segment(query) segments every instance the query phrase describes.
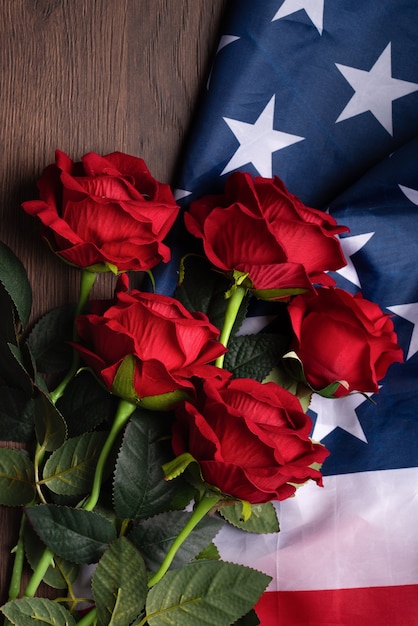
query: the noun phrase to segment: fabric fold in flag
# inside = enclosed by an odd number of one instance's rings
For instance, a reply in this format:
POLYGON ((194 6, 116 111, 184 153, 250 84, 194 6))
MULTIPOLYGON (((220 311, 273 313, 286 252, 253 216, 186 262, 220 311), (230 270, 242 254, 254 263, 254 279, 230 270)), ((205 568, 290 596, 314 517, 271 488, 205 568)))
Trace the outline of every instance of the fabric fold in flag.
MULTIPOLYGON (((222 557, 259 568, 274 578, 256 607, 262 626, 407 626, 418 623, 418 536, 415 530, 417 517, 418 415, 418 250, 416 243, 418 228, 418 47, 416 37, 418 5, 407 0, 342 0, 336 3, 329 0, 267 0, 262 3, 239 0, 229 3, 218 49, 186 149, 178 183, 180 202, 184 207, 203 194, 221 192, 229 173, 239 170, 266 177, 277 176, 308 205, 328 212, 351 231, 340 238, 348 265, 333 275, 340 287, 354 294, 360 292, 392 316, 406 363, 393 365, 378 394, 371 397, 349 396, 345 402, 316 398, 309 409, 314 435, 332 452, 323 467, 324 489, 310 483, 298 490, 295 497, 278 505, 281 533, 256 537, 228 528, 216 539, 222 557)), ((157 277, 158 290, 169 292, 174 288, 184 233, 180 222, 169 243, 175 247, 173 264, 157 277)))
POLYGON ((282 531, 276 536, 249 537, 245 539, 238 533, 228 530, 218 538, 217 543, 223 558, 235 560, 270 573, 273 578, 271 586, 258 603, 256 609, 263 626, 323 626, 329 624, 341 626, 363 624, 370 626, 412 624, 416 623, 418 586, 416 582, 418 574, 416 554, 416 534, 417 504, 411 493, 418 477, 416 468, 404 470, 389 470, 325 477, 324 482, 325 495, 307 485, 294 499, 281 503, 279 511, 282 531))
POLYGON ((297 194, 307 204, 321 209, 343 192, 370 168, 415 136, 418 131, 418 54, 414 29, 418 10, 409 0, 374 2, 370 0, 343 0, 337 3, 324 0, 314 3, 309 0, 267 0, 261 4, 244 0, 229 3, 221 40, 201 106, 196 114, 193 130, 186 152, 178 187, 189 192, 188 201, 199 195, 223 189, 225 175, 236 169, 246 170, 255 175, 270 176, 277 173, 293 193, 297 194))

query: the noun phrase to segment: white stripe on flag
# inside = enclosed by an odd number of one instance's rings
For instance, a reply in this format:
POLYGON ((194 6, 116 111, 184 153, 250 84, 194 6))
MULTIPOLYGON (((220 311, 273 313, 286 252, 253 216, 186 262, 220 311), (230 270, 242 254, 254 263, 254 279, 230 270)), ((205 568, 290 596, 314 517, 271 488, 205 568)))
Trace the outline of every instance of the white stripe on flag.
POLYGON ((418 468, 409 468, 366 472, 324 477, 324 489, 311 482, 299 489, 295 497, 278 504, 281 533, 260 536, 229 528, 222 529, 215 541, 223 559, 245 564, 265 572, 273 578, 268 590, 292 591, 297 590, 334 589, 376 586, 405 585, 418 583, 418 499, 417 494, 418 468))

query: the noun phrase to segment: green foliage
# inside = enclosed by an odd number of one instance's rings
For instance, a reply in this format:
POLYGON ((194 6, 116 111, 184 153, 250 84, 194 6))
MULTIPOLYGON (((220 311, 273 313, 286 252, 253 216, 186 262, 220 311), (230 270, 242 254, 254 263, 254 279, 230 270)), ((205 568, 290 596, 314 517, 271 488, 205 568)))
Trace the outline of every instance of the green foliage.
POLYGON ((191 454, 186 452, 178 456, 164 464, 163 468, 165 476, 167 480, 172 480, 176 478, 182 474, 192 465, 198 465, 197 461, 191 454))
MULTIPOLYGON (((191 531, 189 526, 166 574, 158 576, 168 566, 167 553, 193 514, 183 511, 193 498, 198 502, 207 495, 217 502, 219 498, 208 492, 195 459, 188 453, 174 460, 171 445, 172 414, 155 405, 174 397, 146 398, 130 417, 124 435, 113 426, 119 395, 136 405, 138 400, 133 387, 135 357, 128 355, 117 373, 111 394, 87 368, 73 369, 70 341, 74 335, 74 306, 59 307, 48 312, 28 331, 32 295, 24 268, 11 251, 0 243, 0 439, 33 442, 34 455, 20 450, 0 449, 0 504, 25 507, 27 522, 23 535, 24 551, 37 583, 41 581, 74 599, 72 588, 82 564, 98 563, 91 580, 98 626, 178 626, 226 625, 256 626, 258 619, 252 608, 269 582, 268 576, 247 567, 221 561, 214 539, 226 522, 253 533, 277 532, 278 524, 273 505, 252 506, 250 520, 242 522, 243 504, 238 502, 222 510, 220 515, 205 515, 191 531), (65 391, 54 404, 57 393, 49 394, 47 384, 53 388, 69 369, 72 376, 65 377, 65 391), (91 492, 99 458, 105 447, 107 456, 90 499, 84 499, 91 492)), ((287 335, 273 334, 236 336, 247 314, 250 296, 246 294, 234 322, 225 366, 236 377, 250 377, 263 382, 287 350, 287 335)), ((184 264, 184 280, 175 294, 190 312, 204 312, 215 327, 222 329, 231 281, 202 258, 189 255, 184 264)), ((9 621, 17 626, 31 626, 36 623, 58 626, 75 626, 74 617, 59 603, 31 597, 10 601, 1 609, 9 621)))
POLYGON ((122 445, 118 456, 114 475, 113 494, 115 511, 122 518, 145 518, 170 508, 170 504, 178 488, 178 484, 165 481, 162 466, 172 455, 170 448, 166 439, 170 431, 170 416, 166 413, 159 414, 151 411, 137 410, 126 429, 122 445))
POLYGON ((239 619, 238 621, 234 622, 234 626, 258 626, 260 623, 259 619, 255 611, 255 610, 252 609, 251 611, 239 619))
POLYGON ((13 302, 10 296, 4 287, 4 286, 0 281, 0 311, 2 323, 0 329, 0 334, 1 342, 7 344, 8 342, 16 344, 18 343, 18 331, 17 324, 18 320, 13 302))
POLYGON ((34 408, 32 400, 27 398, 19 389, 7 387, 0 387, 0 440, 5 441, 14 441, 26 443, 33 437, 34 421, 34 408))
POLYGON ((211 543, 203 549, 195 558, 197 559, 208 560, 208 559, 213 560, 219 560, 221 557, 219 551, 217 547, 214 543, 211 543))
POLYGON ((116 538, 116 531, 114 525, 101 515, 95 512, 47 504, 27 508, 26 513, 36 532, 49 549, 63 558, 79 564, 96 562, 100 557, 106 548, 108 543, 116 538))
POLYGON ((14 600, 4 605, 1 610, 10 622, 16 626, 34 626, 34 624, 41 624, 53 626, 75 626, 76 622, 67 609, 51 600, 42 598, 23 598, 18 600, 14 600))
POLYGON ((88 371, 82 371, 70 382, 65 391, 65 394, 57 401, 57 407, 65 419, 67 425, 69 436, 73 437, 84 433, 94 429, 103 422, 110 421, 114 417, 118 400, 108 392, 100 382, 88 371))
MULTIPOLYGON (((170 546, 185 525, 191 514, 180 510, 173 512, 165 512, 146 520, 142 520, 129 534, 129 538, 141 552, 148 570, 155 571, 159 568, 170 546)), ((178 568, 193 560, 199 553, 207 547, 223 525, 222 521, 213 517, 205 516, 187 538, 177 552, 172 563, 172 567, 178 568)))
POLYGON ((250 568, 219 561, 195 561, 179 570, 170 571, 149 591, 146 606, 147 623, 152 626, 180 625, 185 626, 229 626, 251 610, 270 581, 270 577, 250 568))
POLYGON ((33 465, 30 459, 24 451, 4 448, 0 448, 0 504, 8 506, 19 506, 28 504, 33 500, 35 493, 35 482, 33 465))
POLYGON ((107 433, 101 431, 88 433, 66 440, 47 460, 44 467, 42 483, 47 485, 50 490, 57 494, 69 496, 87 494, 91 488, 96 464, 106 437, 107 433))
POLYGON ((114 626, 128 626, 142 611, 145 603, 148 590, 147 583, 147 575, 144 562, 138 550, 124 537, 120 537, 109 546, 101 558, 92 578, 92 588, 98 616, 98 626, 106 626, 110 624, 114 626))
POLYGON ((111 391, 116 395, 122 398, 124 398, 134 403, 137 403, 139 399, 135 391, 134 382, 134 374, 136 361, 134 355, 130 354, 124 358, 119 367, 114 378, 111 391))
POLYGON ((22 351, 20 347, 12 342, 3 341, 0 334, 0 380, 10 387, 19 388, 27 398, 31 397, 33 390, 33 378, 27 370, 25 366, 27 363, 27 351, 24 345, 22 351))
POLYGON ((27 343, 30 348, 39 370, 45 373, 53 373, 69 369, 71 364, 72 352, 71 348, 67 343, 72 339, 75 308, 74 306, 62 306, 49 311, 37 321, 28 336, 27 343))
POLYGON ((18 317, 23 327, 27 325, 30 315, 32 303, 32 293, 31 289, 24 266, 11 249, 0 241, 0 281, 11 299, 16 309, 18 317))
POLYGON ((269 334, 259 334, 257 335, 245 335, 236 337, 228 343, 228 351, 225 356, 224 366, 228 370, 232 372, 235 378, 253 378, 261 383, 278 362, 287 348, 288 340, 287 336, 283 335, 269 334))
POLYGON ((263 534, 279 532, 279 524, 274 506, 271 502, 263 504, 257 504, 251 505, 251 515, 247 521, 242 521, 242 507, 240 503, 233 504, 219 508, 219 512, 223 518, 236 527, 251 533, 263 534))
POLYGON ((50 399, 49 396, 41 391, 39 391, 34 398, 35 418, 35 427, 37 440, 44 450, 51 451, 58 449, 63 443, 66 437, 66 425, 64 420, 60 413, 50 399))
POLYGON ((21 366, 20 362, 15 357, 10 347, 11 346, 17 347, 19 343, 19 334, 18 321, 13 301, 1 282, 0 283, 0 317, 1 321, 0 330, 0 378, 1 384, 6 384, 10 387, 16 387, 24 390, 26 394, 31 394, 31 384, 27 374, 21 366))
MULTIPOLYGON (((54 564, 49 567, 44 575, 43 580, 47 585, 56 589, 67 589, 68 584, 72 584, 77 578, 79 571, 79 566, 74 563, 55 556, 54 559, 54 564)), ((24 535, 24 544, 26 557, 32 569, 35 569, 41 558, 45 549, 45 544, 43 544, 31 526, 26 523, 24 535)))
MULTIPOLYGON (((230 287, 230 281, 211 267, 206 259, 195 256, 191 256, 185 259, 184 276, 184 280, 175 292, 175 297, 179 299, 189 311, 196 311, 205 313, 209 318, 212 324, 220 330, 222 329, 227 303, 225 295, 230 287)), ((242 305, 233 328, 233 333, 237 332, 241 325, 247 312, 248 302, 248 297, 242 305)))

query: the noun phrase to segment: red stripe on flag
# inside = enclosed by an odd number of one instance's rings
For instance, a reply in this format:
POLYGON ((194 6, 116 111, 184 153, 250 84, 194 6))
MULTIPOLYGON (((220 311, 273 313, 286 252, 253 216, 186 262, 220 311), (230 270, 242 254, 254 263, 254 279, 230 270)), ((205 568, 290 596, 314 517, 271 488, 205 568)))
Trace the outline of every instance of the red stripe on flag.
POLYGON ((302 591, 266 592, 255 607, 260 620, 260 626, 418 626, 418 585, 377 587, 354 589, 302 591))

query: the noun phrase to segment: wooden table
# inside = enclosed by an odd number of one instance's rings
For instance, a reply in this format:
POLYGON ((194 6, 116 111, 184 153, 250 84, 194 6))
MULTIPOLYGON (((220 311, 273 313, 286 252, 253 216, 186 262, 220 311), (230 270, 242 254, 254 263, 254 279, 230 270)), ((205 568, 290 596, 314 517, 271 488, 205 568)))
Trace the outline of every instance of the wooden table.
MULTIPOLYGON (((144 158, 154 176, 165 183, 173 181, 196 102, 205 82, 213 53, 216 49, 220 27, 227 0, 47 0, 4 0, 0 5, 0 127, 2 154, 0 165, 0 186, 1 202, 0 239, 12 248, 24 263, 34 290, 33 320, 51 307, 75 301, 78 287, 78 273, 53 257, 37 236, 35 222, 20 209, 20 202, 37 197, 35 182, 46 165, 54 161, 54 152, 57 147, 77 160, 89 150, 104 154, 117 150, 144 158)), ((10 551, 16 540, 18 520, 17 511, 0 507, 0 602, 7 600, 7 579, 10 569, 10 551)), ((99 297, 110 295, 113 285, 103 280, 94 293, 99 297)))

